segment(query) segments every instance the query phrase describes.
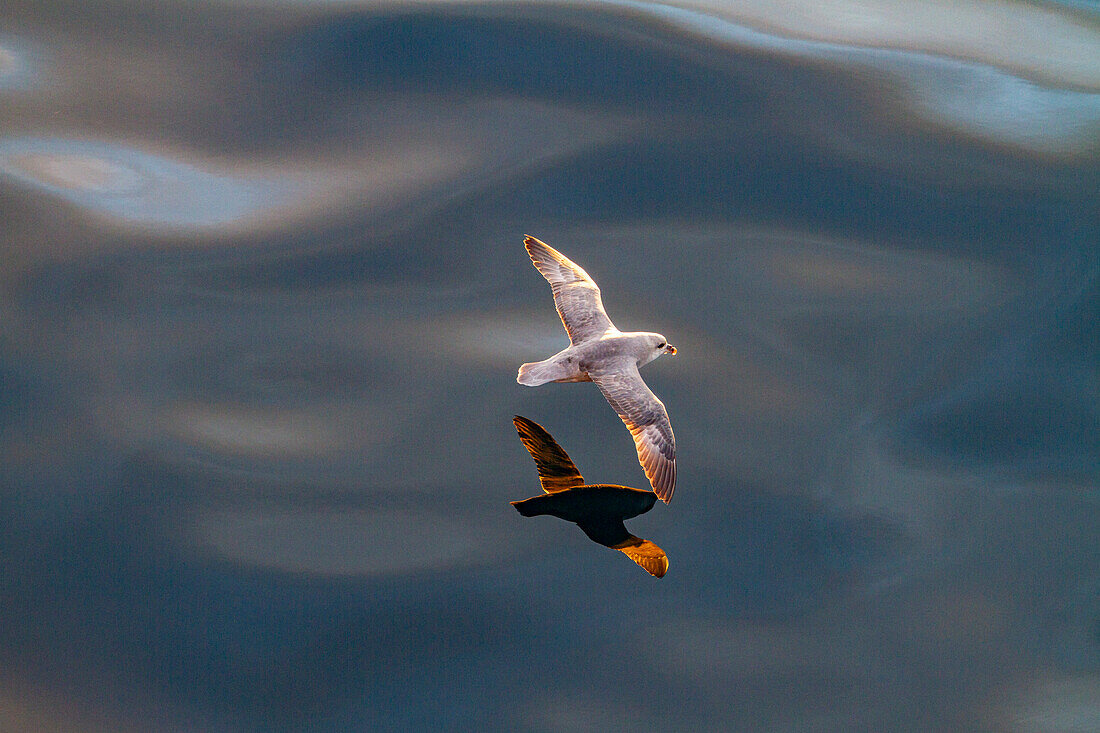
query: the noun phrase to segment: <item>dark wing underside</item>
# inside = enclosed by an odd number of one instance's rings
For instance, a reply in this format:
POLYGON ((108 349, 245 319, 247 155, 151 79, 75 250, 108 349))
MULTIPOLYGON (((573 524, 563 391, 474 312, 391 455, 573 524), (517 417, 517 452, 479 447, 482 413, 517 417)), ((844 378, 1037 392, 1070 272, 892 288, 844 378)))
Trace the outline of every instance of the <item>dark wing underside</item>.
POLYGON ((667 557, 663 550, 653 543, 630 534, 621 520, 605 520, 607 521, 577 523, 590 539, 597 543, 622 552, 653 576, 660 578, 666 573, 669 565, 667 557))
POLYGON ((622 520, 615 518, 600 518, 589 521, 577 522, 578 526, 592 541, 605 546, 617 549, 617 545, 627 542, 633 537, 626 529, 622 520))

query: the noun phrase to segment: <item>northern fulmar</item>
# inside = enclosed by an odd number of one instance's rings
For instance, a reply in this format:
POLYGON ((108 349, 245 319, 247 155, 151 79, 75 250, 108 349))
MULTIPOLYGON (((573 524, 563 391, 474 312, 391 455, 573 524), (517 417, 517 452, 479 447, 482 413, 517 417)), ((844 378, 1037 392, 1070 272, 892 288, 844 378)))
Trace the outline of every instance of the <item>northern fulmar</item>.
POLYGON ((676 354, 676 350, 662 334, 648 332, 620 332, 604 311, 599 288, 585 270, 548 245, 528 235, 523 242, 533 264, 551 285, 556 308, 570 340, 570 346, 544 361, 521 364, 516 381, 523 385, 536 386, 551 382, 594 382, 632 434, 640 463, 658 498, 667 503, 671 500, 676 480, 675 439, 665 406, 646 385, 638 369, 665 353, 676 354))
POLYGON ((622 552, 653 576, 660 578, 668 571, 669 563, 666 553, 652 542, 636 537, 626 530, 623 521, 651 510, 657 498, 653 491, 608 484, 585 485, 583 478, 566 453, 542 427, 527 418, 516 416, 513 421, 522 442, 533 458, 545 493, 528 499, 511 503, 522 516, 552 515, 574 523, 594 542, 622 552))

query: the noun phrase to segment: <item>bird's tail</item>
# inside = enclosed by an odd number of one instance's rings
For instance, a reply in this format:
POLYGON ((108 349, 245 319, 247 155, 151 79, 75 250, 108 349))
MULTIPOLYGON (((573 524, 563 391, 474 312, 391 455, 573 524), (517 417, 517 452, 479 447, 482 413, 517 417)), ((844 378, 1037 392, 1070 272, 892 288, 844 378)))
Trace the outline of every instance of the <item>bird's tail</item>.
POLYGON ((517 382, 527 386, 537 386, 560 379, 563 375, 561 367, 549 361, 525 363, 520 366, 517 377, 517 382))

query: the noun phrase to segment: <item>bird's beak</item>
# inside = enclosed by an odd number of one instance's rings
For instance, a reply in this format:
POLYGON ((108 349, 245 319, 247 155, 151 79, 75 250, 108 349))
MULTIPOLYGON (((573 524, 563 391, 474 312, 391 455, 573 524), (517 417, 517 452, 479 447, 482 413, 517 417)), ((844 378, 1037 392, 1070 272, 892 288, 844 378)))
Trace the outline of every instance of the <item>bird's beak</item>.
POLYGON ((670 355, 674 355, 678 352, 677 351, 676 347, 675 347, 670 344, 666 347, 667 351, 670 355))

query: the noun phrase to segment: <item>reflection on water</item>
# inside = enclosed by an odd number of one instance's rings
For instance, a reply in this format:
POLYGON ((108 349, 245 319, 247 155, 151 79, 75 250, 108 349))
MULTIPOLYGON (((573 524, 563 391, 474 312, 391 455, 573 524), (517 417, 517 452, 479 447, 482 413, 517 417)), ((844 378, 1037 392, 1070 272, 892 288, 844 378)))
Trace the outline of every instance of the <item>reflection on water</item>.
POLYGON ((630 534, 622 521, 649 512, 658 498, 653 491, 608 484, 588 485, 565 452, 540 425, 518 415, 513 421, 523 443, 535 462, 544 494, 524 500, 510 502, 524 517, 551 515, 576 524, 594 542, 620 551, 655 577, 663 577, 668 570, 669 562, 666 553, 653 543, 630 534))
POLYGON ((1098 51, 1095 14, 1080 3, 620 3, 545 4, 280 2, 189 5, 16 0, 0 9, 0 493, 0 728, 7 730, 204 730, 555 729, 1092 730, 1100 671, 1100 277, 1098 51), (676 417, 682 501, 632 518, 631 530, 657 539, 676 564, 659 584, 553 521, 521 520, 505 503, 526 495, 533 477, 507 420, 519 412, 550 426, 593 476, 621 482, 639 475, 633 442, 596 390, 523 390, 514 369, 566 345, 557 315, 531 302, 532 272, 515 245, 525 231, 537 231, 596 273, 624 328, 674 333, 679 357, 647 366, 646 380, 676 417))

